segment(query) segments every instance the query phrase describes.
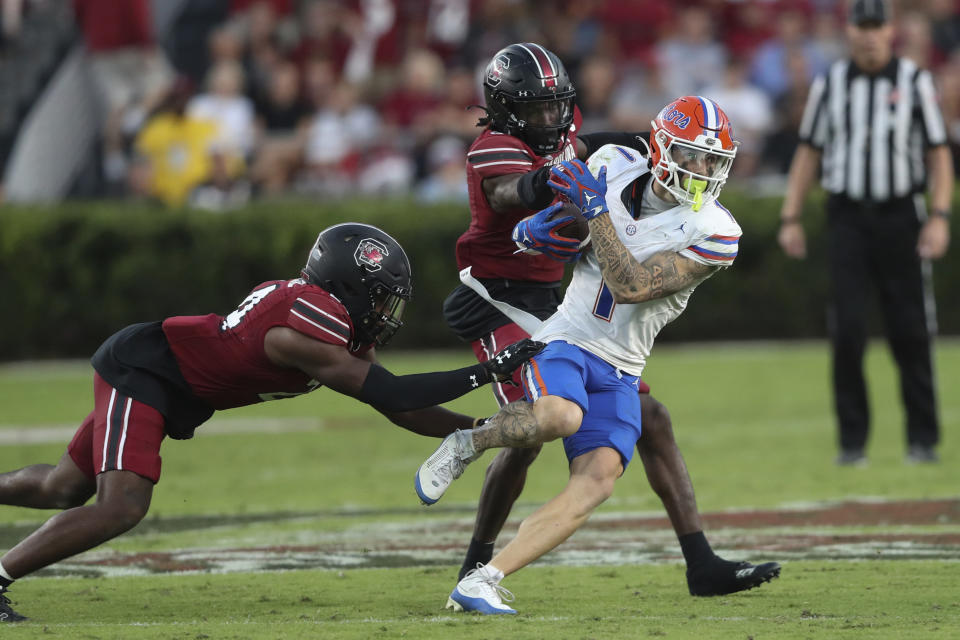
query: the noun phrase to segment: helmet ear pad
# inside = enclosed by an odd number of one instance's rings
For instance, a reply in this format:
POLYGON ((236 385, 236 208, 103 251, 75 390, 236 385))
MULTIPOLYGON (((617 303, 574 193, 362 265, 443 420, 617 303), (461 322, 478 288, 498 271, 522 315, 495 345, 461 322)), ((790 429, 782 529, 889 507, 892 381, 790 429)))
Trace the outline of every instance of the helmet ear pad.
POLYGON ((650 134, 651 140, 651 161, 654 175, 660 180, 665 180, 669 177, 669 172, 665 165, 668 152, 669 141, 665 135, 662 129, 652 129, 650 134))
POLYGON ((344 298, 351 299, 364 296, 366 293, 366 288, 360 289, 352 282, 348 280, 338 282, 338 288, 342 293, 344 298))

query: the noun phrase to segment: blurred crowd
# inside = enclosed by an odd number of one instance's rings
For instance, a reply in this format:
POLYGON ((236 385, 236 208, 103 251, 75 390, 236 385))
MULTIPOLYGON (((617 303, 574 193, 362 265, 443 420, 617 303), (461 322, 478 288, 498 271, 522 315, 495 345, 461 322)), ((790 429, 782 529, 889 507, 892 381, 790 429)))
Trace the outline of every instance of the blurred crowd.
MULTIPOLYGON (((253 199, 294 193, 330 197, 411 193, 427 201, 466 198, 464 167, 466 148, 479 132, 480 72, 495 51, 512 42, 535 41, 558 53, 574 80, 585 131, 646 129, 659 108, 679 95, 703 94, 717 101, 730 117, 741 146, 734 170, 735 179, 751 180, 784 175, 796 144, 796 135, 810 80, 845 52, 843 0, 539 0, 183 0, 161 38, 155 33, 157 4, 174 0, 74 0, 76 16, 108 112, 102 138, 102 175, 106 193, 156 199, 169 204, 225 209, 253 199)), ((917 0, 896 2, 897 50, 934 72, 955 150, 960 140, 960 0, 917 0)), ((3 0, 5 8, 30 0, 3 0)))

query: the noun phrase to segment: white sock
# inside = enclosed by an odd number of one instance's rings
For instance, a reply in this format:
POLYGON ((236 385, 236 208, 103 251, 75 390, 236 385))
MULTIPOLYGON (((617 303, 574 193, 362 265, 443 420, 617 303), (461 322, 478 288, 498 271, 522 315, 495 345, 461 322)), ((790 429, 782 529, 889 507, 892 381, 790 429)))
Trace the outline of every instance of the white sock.
POLYGON ((491 564, 487 564, 480 569, 479 570, 482 574, 490 578, 497 583, 499 583, 505 577, 503 572, 491 564))
POLYGON ((464 429, 460 430, 462 437, 458 440, 462 448, 460 455, 463 460, 469 460, 475 457, 476 453, 473 441, 473 429, 464 429))
POLYGON ((0 577, 1 577, 12 582, 16 579, 10 576, 3 566, 1 562, 0 565, 0 577))

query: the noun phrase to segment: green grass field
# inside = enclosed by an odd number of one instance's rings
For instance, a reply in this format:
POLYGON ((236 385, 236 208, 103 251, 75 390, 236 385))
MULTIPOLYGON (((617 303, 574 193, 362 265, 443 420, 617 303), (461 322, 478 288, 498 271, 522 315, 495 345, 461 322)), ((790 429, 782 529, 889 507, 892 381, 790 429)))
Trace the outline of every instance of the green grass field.
MULTIPOLYGON (((657 347, 644 377, 672 413, 676 436, 686 458, 714 547, 729 558, 782 561, 782 578, 753 592, 703 601, 687 596, 679 551, 637 459, 586 529, 537 564, 507 579, 522 615, 505 620, 452 615, 441 609, 469 534, 485 461, 474 464, 436 507, 420 507, 412 488, 413 472, 438 443, 400 430, 360 403, 325 390, 304 397, 219 413, 192 441, 164 443, 163 475, 146 522, 111 543, 16 584, 11 596, 32 622, 3 630, 8 637, 119 638, 498 638, 628 638, 661 636, 683 638, 960 638, 960 438, 960 399, 950 392, 960 373, 960 342, 942 340, 936 352, 944 437, 937 466, 904 465, 904 434, 896 373, 884 345, 874 344, 867 355, 874 423, 867 469, 835 468, 835 432, 829 395, 829 361, 821 343, 712 344, 657 347), (830 522, 803 515, 813 504, 861 503, 942 500, 941 512, 921 518, 876 515, 854 522, 830 522), (724 515, 750 510, 801 512, 782 522, 731 524, 724 515)), ((77 425, 92 407, 90 370, 85 362, 0 365, 0 470, 57 460, 77 425)), ((505 533, 506 540, 524 515, 557 492, 565 480, 565 461, 560 443, 551 443, 541 454, 505 533)), ((383 354, 384 363, 397 373, 456 367, 471 362, 467 351, 449 354, 383 354)), ((0 547, 9 548, 51 514, 0 506, 0 547)), ((475 416, 493 412, 493 398, 485 388, 449 405, 475 416)))

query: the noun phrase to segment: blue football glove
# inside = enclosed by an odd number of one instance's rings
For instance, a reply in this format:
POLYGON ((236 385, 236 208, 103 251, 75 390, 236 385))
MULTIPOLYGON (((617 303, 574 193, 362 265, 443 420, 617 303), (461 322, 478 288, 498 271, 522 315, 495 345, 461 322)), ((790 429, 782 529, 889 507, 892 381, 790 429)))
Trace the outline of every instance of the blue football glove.
POLYGON ((520 249, 533 250, 541 253, 555 260, 563 262, 574 262, 580 257, 580 240, 565 238, 556 233, 556 228, 573 220, 573 216, 565 216, 554 219, 549 219, 553 214, 563 207, 563 202, 558 202, 540 211, 533 216, 516 224, 512 233, 512 238, 520 249))
POLYGON ((606 186, 606 167, 601 167, 599 175, 595 177, 580 159, 563 162, 551 169, 550 178, 547 184, 557 192, 563 195, 579 208, 586 219, 590 220, 609 211, 605 200, 606 186))

